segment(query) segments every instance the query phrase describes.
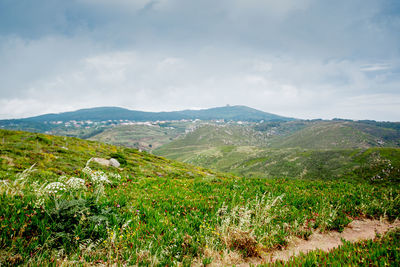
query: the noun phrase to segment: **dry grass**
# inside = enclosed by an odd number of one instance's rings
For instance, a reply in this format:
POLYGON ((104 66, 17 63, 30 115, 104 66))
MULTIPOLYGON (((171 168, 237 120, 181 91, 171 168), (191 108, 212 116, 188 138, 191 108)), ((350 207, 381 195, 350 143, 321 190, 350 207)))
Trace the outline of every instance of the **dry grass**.
POLYGON ((223 238, 225 245, 229 248, 242 252, 243 258, 250 257, 260 257, 261 245, 257 241, 255 236, 251 230, 245 231, 238 228, 229 228, 226 235, 223 238))

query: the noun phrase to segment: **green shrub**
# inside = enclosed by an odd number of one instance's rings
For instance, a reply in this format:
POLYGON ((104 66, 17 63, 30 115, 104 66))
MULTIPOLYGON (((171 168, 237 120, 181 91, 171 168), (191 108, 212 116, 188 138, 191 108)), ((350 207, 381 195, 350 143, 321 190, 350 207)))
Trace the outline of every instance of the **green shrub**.
POLYGON ((124 155, 120 153, 111 153, 109 156, 112 158, 116 159, 121 165, 121 166, 125 166, 127 165, 127 161, 124 155))

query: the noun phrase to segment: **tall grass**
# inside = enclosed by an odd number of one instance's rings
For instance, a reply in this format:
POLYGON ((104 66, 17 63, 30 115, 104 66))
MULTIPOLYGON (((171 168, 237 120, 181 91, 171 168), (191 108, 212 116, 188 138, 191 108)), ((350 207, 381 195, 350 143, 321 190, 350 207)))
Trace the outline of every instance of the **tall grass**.
MULTIPOLYGON (((353 218, 360 217, 395 219, 399 217, 400 205, 400 189, 397 183, 373 184, 353 180, 349 176, 336 181, 245 178, 241 178, 171 161, 132 149, 119 148, 107 145, 75 139, 0 130, 0 137, 6 138, 1 147, 6 159, 0 157, 0 265, 28 264, 33 265, 65 264, 76 265, 110 264, 131 265, 173 265, 208 264, 224 258, 235 258, 238 262, 249 256, 256 256, 285 246, 293 236, 307 238, 316 228, 325 231, 336 230, 341 231, 353 218), (92 157, 109 157, 117 153, 127 161, 120 169, 100 166, 93 162, 86 163, 92 157)), ((384 256, 389 263, 396 262, 397 256, 384 256)), ((379 247, 373 246, 372 251, 377 251, 379 247)))
POLYGON ((399 189, 395 187, 378 187, 367 184, 344 182, 311 181, 279 179, 274 180, 256 179, 244 179, 219 175, 189 178, 167 178, 157 175, 149 177, 128 177, 97 171, 88 166, 80 177, 59 176, 56 180, 40 182, 33 169, 2 183, 0 194, 1 208, 0 258, 2 263, 49 263, 57 261, 99 263, 174 265, 180 263, 190 263, 201 258, 206 262, 213 262, 213 257, 207 257, 207 251, 235 251, 242 258, 262 255, 268 251, 282 247, 294 236, 305 238, 318 228, 323 231, 341 230, 355 217, 382 217, 393 220, 399 217, 400 204, 399 189))

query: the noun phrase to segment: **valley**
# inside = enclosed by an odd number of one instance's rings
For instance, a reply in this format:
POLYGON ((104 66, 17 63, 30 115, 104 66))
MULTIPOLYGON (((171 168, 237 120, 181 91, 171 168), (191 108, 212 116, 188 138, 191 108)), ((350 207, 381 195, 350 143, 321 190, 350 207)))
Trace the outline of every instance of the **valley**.
POLYGON ((399 123, 366 121, 332 120, 290 120, 257 121, 227 120, 214 116, 211 120, 190 119, 155 121, 135 121, 123 120, 99 121, 89 118, 71 121, 42 122, 23 128, 27 125, 14 122, 12 126, 33 132, 0 129, 0 199, 3 204, 0 208, 0 263, 35 265, 117 264, 128 265, 219 265, 264 264, 276 266, 309 264, 317 259, 329 265, 394 264, 400 261, 399 256, 388 256, 400 246, 400 233, 396 224, 400 215, 400 172, 399 123), (384 226, 380 236, 371 235, 368 240, 356 240, 339 244, 336 240, 329 251, 312 250, 306 254, 281 255, 292 253, 294 244, 309 246, 308 239, 314 240, 323 236, 341 236, 340 231, 349 232, 350 224, 359 225, 370 224, 373 234, 384 226), (99 164, 112 158, 119 163, 118 167, 99 164), (39 130, 53 135, 37 133, 39 130))

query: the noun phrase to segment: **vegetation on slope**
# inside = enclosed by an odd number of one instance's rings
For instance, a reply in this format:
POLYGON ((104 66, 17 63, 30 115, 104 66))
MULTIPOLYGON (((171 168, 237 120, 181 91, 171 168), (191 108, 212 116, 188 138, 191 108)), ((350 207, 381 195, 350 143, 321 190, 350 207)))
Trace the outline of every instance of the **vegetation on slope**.
POLYGON ((380 186, 351 181, 319 181, 278 179, 240 178, 168 160, 135 150, 70 138, 1 130, 0 135, 2 158, 1 163, 0 202, 0 262, 7 265, 22 263, 37 265, 54 263, 63 264, 158 264, 162 265, 189 264, 194 262, 209 263, 213 261, 212 252, 226 255, 235 254, 241 257, 260 256, 266 251, 284 246, 292 236, 305 238, 316 228, 326 231, 332 229, 341 230, 355 217, 364 216, 376 218, 385 217, 392 221, 400 216, 400 190, 396 184, 380 186), (126 161, 121 168, 104 167, 87 160, 93 157, 115 157, 126 161), (20 174, 23 170, 36 163, 34 167, 20 174))
POLYGON ((365 121, 360 122, 347 120, 340 120, 325 121, 319 120, 283 122, 266 122, 255 126, 254 128, 259 131, 264 132, 271 137, 269 144, 270 147, 279 148, 293 148, 297 147, 311 149, 342 149, 357 148, 380 147, 400 147, 400 123, 365 121))
MULTIPOLYGON (((295 132, 292 134, 283 138, 277 139, 270 146, 280 148, 291 148, 296 147, 314 149, 326 149, 349 148, 362 148, 386 146, 393 146, 396 144, 391 139, 387 145, 383 139, 384 135, 395 131, 390 129, 384 130, 385 129, 375 127, 375 131, 370 127, 366 127, 355 122, 329 121, 319 121, 321 122, 311 124, 307 127, 295 132)), ((400 132, 397 136, 397 140, 400 139, 400 132)))
POLYGON ((154 150, 154 153, 158 154, 182 161, 185 161, 187 158, 195 156, 199 152, 204 151, 208 151, 213 154, 214 149, 222 146, 226 147, 233 146, 257 146, 264 147, 267 141, 267 136, 260 132, 253 130, 252 128, 245 125, 227 124, 220 125, 214 124, 207 124, 209 125, 204 125, 174 141, 162 146, 158 149, 154 150))
POLYGON ((380 147, 393 144, 399 140, 393 137, 388 143, 377 143, 383 140, 383 133, 392 132, 392 128, 380 128, 373 125, 364 127, 362 131, 355 128, 355 124, 360 127, 361 123, 342 121, 294 121, 292 122, 270 122, 256 125, 253 131, 249 125, 210 125, 202 127, 187 135, 162 146, 154 151, 155 154, 181 161, 210 168, 217 171, 230 172, 240 175, 251 177, 280 177, 314 179, 335 179, 343 177, 355 179, 361 179, 376 182, 388 182, 399 181, 400 157, 400 149, 391 147, 380 147))

